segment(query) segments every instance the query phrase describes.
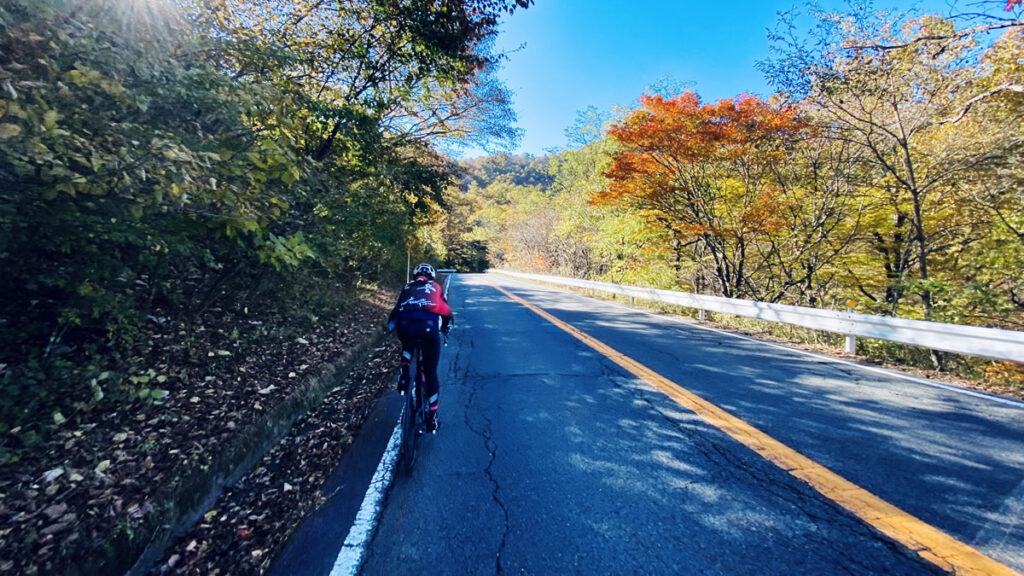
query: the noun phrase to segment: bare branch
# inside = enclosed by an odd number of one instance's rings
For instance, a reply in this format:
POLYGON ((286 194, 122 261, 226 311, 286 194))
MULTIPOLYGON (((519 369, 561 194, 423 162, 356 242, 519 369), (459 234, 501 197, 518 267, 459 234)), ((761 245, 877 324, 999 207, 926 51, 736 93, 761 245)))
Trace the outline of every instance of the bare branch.
POLYGON ((1011 91, 1013 92, 1024 93, 1024 85, 1011 83, 1005 83, 984 93, 978 95, 970 99, 966 104, 958 116, 949 119, 941 120, 939 124, 956 123, 963 119, 969 111, 973 105, 982 100, 986 99, 1002 92, 1011 91))
POLYGON ((918 36, 906 42, 897 44, 868 44, 847 46, 842 49, 849 51, 873 50, 885 52, 901 49, 930 42, 941 42, 961 39, 980 34, 1002 29, 1013 28, 1024 26, 1024 19, 1013 19, 969 28, 950 34, 937 34, 918 36))

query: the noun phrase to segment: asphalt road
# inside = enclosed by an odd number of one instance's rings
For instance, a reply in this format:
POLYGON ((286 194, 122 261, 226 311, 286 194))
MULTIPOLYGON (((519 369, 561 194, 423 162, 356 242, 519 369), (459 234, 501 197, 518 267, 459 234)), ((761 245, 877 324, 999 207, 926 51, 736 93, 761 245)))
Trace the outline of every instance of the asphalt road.
POLYGON ((499 278, 460 276, 450 291, 459 324, 442 356, 441 430, 425 440, 413 474, 395 478, 363 565, 362 574, 931 574, 943 573, 798 480, 645 384, 582 343, 488 285, 491 280, 724 409, 850 481, 1018 571, 1024 572, 1024 405, 978 397, 663 318, 571 294, 499 278))

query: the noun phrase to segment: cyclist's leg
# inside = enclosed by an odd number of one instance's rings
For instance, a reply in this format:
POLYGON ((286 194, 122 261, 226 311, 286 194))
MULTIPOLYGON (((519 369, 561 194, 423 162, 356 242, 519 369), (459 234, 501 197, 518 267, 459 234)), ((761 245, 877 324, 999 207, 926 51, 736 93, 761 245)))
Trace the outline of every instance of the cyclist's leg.
POLYGON ((399 384, 399 391, 404 394, 409 388, 410 378, 410 364, 417 340, 417 335, 409 329, 408 325, 403 323, 399 325, 398 334, 402 344, 399 384))
POLYGON ((425 393, 429 405, 430 417, 435 418, 438 407, 439 393, 439 382, 437 372, 440 354, 441 338, 436 326, 431 326, 420 341, 424 372, 426 380, 425 393))

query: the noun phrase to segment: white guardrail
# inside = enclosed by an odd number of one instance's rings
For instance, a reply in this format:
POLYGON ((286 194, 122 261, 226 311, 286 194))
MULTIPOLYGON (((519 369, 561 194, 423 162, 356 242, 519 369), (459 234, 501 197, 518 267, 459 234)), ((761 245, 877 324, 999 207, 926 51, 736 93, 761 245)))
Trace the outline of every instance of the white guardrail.
POLYGON ((521 273, 493 269, 488 272, 548 283, 613 293, 691 308, 754 318, 847 335, 847 353, 854 353, 853 336, 878 339, 949 352, 1024 363, 1024 332, 1000 329, 975 327, 794 306, 759 302, 640 287, 618 285, 609 283, 568 278, 521 273))
POLYGON ((436 272, 438 275, 442 274, 446 275, 443 281, 443 294, 446 300, 447 298, 452 277, 458 271, 452 267, 451 269, 437 269, 436 272))

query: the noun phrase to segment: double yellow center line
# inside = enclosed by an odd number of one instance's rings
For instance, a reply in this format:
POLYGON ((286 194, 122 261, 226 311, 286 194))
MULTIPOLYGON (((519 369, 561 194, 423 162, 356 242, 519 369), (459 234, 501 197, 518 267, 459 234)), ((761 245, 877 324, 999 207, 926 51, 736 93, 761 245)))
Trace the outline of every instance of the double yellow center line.
POLYGON ((493 287, 573 336, 694 413, 787 472, 807 483, 823 495, 849 511, 877 530, 944 570, 959 575, 1022 576, 1015 571, 951 536, 890 504, 799 453, 717 406, 686 390, 641 364, 534 305, 498 286, 493 287))

